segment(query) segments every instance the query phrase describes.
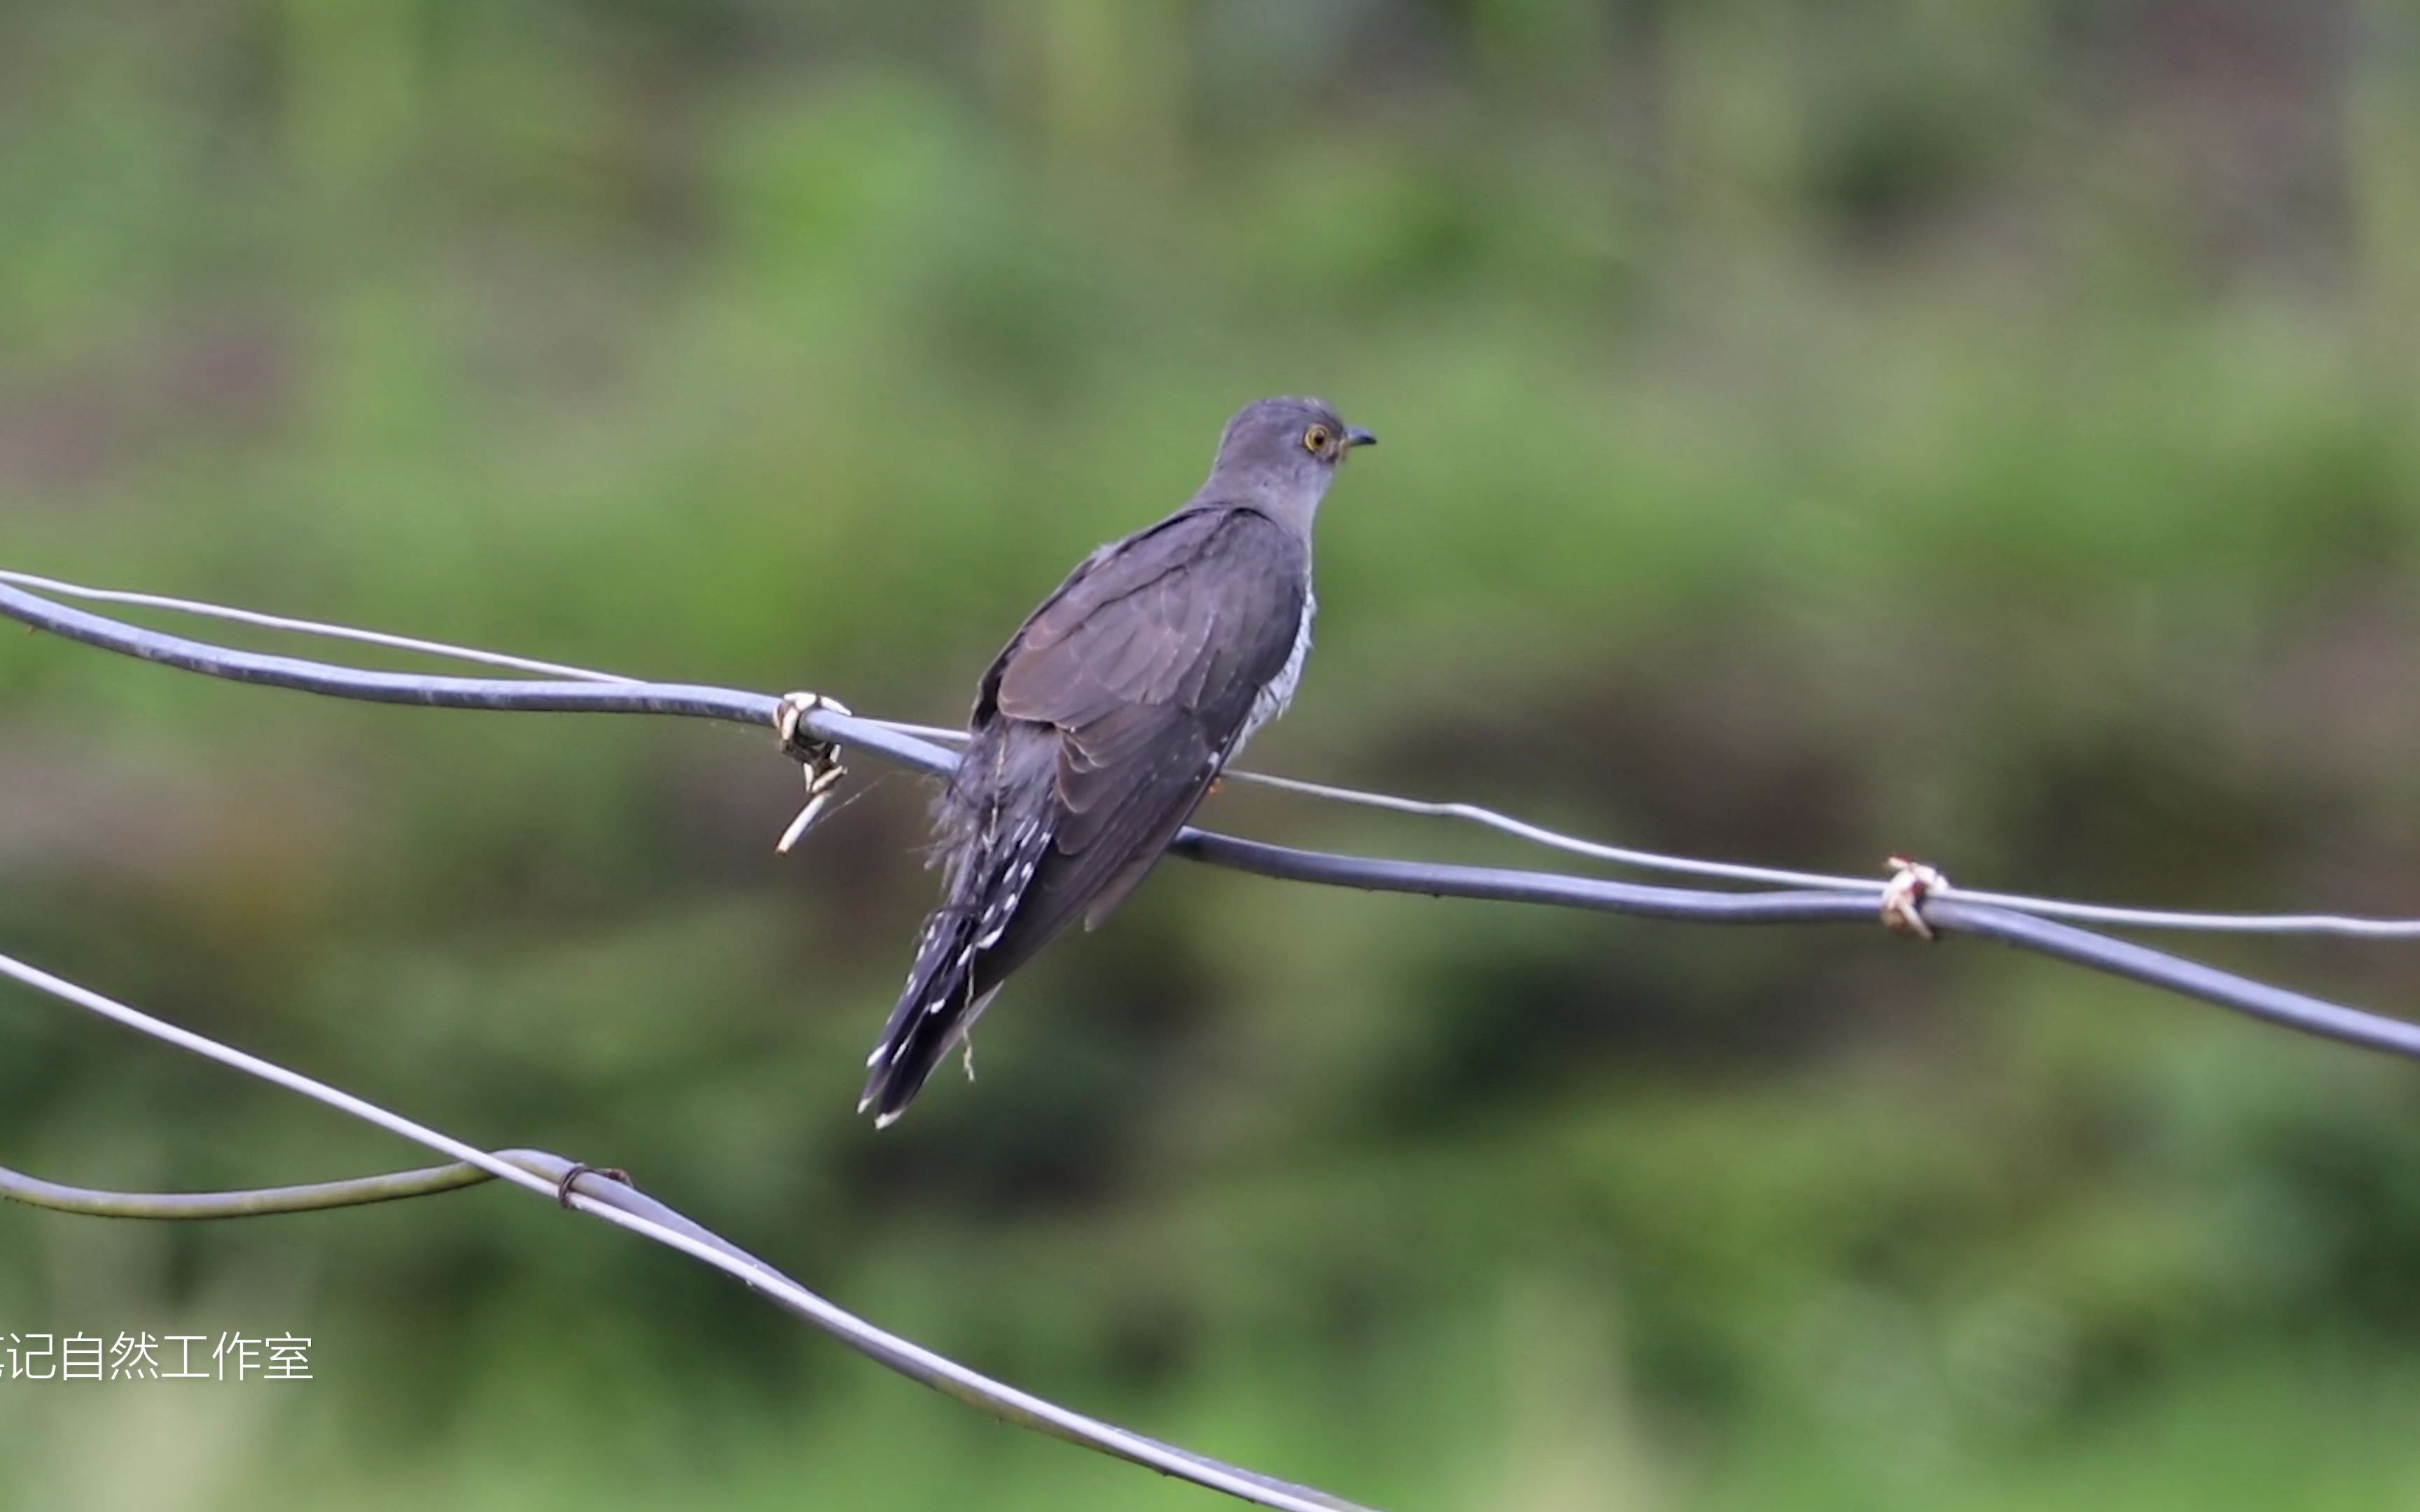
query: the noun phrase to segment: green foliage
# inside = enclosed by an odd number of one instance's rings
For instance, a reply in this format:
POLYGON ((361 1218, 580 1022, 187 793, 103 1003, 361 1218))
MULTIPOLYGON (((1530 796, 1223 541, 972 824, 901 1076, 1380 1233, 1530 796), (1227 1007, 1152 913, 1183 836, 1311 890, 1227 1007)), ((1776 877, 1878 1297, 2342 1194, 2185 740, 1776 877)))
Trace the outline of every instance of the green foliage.
MULTIPOLYGON (((1253 749, 1272 768, 1497 803, 1550 823, 1701 853, 1852 870, 1910 849, 1967 880, 2178 905, 2416 910, 2412 551, 2420 532, 2411 60, 2335 67, 2330 22, 2218 7, 1366 4, 768 6, 211 4, 0 12, 0 511, 7 564, 453 638, 647 675, 832 691, 869 712, 950 720, 1005 629, 1085 550, 1181 498, 1228 411, 1261 393, 1321 392, 1386 439, 1342 481, 1322 526, 1320 643, 1296 714, 1253 749)), ((2420 1491, 2408 1431, 2420 1223, 2406 1072, 1979 949, 1804 933, 1748 935, 1297 889, 1171 867, 1106 932, 1052 951, 986 1020, 980 1086, 947 1077, 879 1139, 848 1108, 923 903, 918 787, 860 764, 858 800, 788 861, 768 854, 797 780, 766 742, 706 729, 359 709, 186 680, 36 639, 0 637, 0 937, 10 949, 475 1138, 608 1161, 888 1327, 1146 1431, 1400 1507, 2392 1507, 2420 1491)), ((174 1231, 0 1211, 0 1327, 310 1332, 323 1380, 302 1390, 0 1386, 0 1506, 1181 1506, 1200 1496, 999 1427, 880 1375, 679 1262, 489 1192, 406 1209, 174 1231)), ((409 1160, 385 1141, 13 994, 0 1008, 0 1160, 66 1180, 179 1188, 316 1179, 409 1160)), ((1216 799, 1220 823, 1314 844, 1523 861, 1501 841, 1238 792, 1216 799)), ((2233 963, 2392 1007, 2420 985, 2393 948, 2208 949, 2233 963)))

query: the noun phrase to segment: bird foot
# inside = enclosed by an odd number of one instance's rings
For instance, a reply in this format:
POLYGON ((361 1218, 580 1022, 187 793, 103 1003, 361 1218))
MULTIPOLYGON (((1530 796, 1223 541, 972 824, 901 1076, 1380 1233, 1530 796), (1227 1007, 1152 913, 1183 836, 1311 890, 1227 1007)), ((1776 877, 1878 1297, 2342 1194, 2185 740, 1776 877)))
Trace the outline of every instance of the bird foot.
POLYGON ((847 716, 849 709, 838 701, 811 691, 795 691, 783 696, 774 724, 783 751, 800 763, 806 789, 805 804, 776 843, 777 854, 787 854, 808 831, 826 808, 831 793, 845 773, 837 745, 804 733, 802 721, 806 716, 822 709, 847 716))

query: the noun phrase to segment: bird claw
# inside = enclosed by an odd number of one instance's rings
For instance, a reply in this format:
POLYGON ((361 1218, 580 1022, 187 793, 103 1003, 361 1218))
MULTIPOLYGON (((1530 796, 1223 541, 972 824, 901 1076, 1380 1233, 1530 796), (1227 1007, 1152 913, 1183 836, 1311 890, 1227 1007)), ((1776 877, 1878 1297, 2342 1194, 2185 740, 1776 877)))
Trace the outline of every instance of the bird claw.
POLYGON ((849 709, 838 701, 817 693, 799 690, 783 695, 774 722, 783 750, 801 764, 806 792, 805 804, 776 843, 777 854, 787 854, 814 825, 829 804, 830 795, 845 773, 837 744, 805 733, 802 722, 806 716, 822 709, 847 716, 849 709))
POLYGON ((1936 938, 1934 931, 1921 916, 1920 907, 1927 897, 1950 891, 1949 880, 1933 866, 1894 855, 1885 862, 1894 869, 1894 874, 1884 887, 1880 899, 1882 922, 1889 929, 1931 941, 1936 938))

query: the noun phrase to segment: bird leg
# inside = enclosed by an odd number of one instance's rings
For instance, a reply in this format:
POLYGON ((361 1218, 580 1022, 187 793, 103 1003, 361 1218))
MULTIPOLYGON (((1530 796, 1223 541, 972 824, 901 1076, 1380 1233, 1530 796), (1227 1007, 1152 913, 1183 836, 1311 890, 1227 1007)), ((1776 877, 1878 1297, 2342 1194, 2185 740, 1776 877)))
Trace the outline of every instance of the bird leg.
POLYGON ((805 804, 777 842, 777 854, 787 854, 812 826, 829 803, 831 792, 845 774, 837 745, 804 733, 801 721, 807 715, 824 708, 845 716, 851 711, 838 701, 814 692, 790 692, 782 698, 775 723, 783 752, 800 762, 806 793, 805 804))

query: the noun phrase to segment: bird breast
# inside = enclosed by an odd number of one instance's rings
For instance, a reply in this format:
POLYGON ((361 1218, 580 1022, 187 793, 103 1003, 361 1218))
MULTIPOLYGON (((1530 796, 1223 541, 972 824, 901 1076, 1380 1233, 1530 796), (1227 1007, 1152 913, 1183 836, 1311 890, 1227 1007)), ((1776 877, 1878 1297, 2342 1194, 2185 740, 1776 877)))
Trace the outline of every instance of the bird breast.
POLYGON ((1228 753, 1229 761, 1238 754, 1254 733, 1285 711, 1292 699, 1302 672, 1311 642, 1312 625, 1316 608, 1315 599, 1307 590, 1294 642, 1287 659, 1273 678, 1257 692, 1244 727, 1228 753))

